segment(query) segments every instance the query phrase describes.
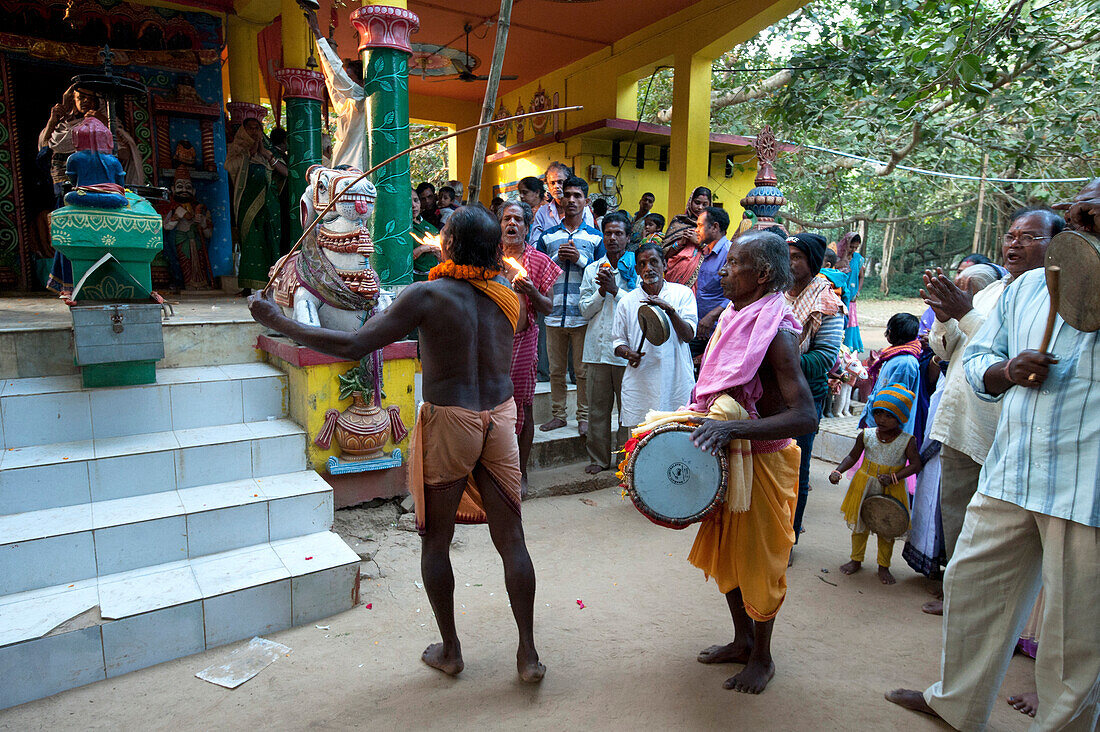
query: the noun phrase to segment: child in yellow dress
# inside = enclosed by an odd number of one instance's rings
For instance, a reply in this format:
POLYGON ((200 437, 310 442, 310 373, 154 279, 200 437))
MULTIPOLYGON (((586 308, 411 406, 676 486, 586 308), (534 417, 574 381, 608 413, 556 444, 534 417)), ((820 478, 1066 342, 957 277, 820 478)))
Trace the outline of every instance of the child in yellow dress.
MULTIPOLYGON (((839 568, 842 573, 848 575, 855 573, 861 568, 870 531, 860 518, 860 509, 865 498, 870 495, 883 494, 895 498, 909 509, 908 494, 904 479, 921 471, 922 464, 916 442, 911 435, 902 431, 902 425, 907 422, 914 398, 913 392, 899 384, 893 384, 879 391, 872 405, 873 418, 877 427, 864 428, 857 437, 853 449, 829 476, 830 483, 838 484, 843 473, 856 465, 863 454, 864 460, 851 481, 840 509, 853 532, 851 560, 839 568)), ((893 585, 896 581, 890 570, 894 540, 878 536, 878 577, 884 585, 893 585)))

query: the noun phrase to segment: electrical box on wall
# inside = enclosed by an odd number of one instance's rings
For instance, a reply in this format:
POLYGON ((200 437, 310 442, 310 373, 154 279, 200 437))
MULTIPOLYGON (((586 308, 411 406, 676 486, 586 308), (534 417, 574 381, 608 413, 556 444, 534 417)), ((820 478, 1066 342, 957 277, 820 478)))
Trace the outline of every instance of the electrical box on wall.
POLYGON ((588 173, 589 181, 594 182, 599 182, 603 177, 603 173, 602 166, 594 164, 589 166, 588 173))
POLYGON ((615 193, 617 189, 615 176, 610 175, 605 175, 600 177, 599 181, 600 185, 600 193, 603 195, 610 195, 615 193))

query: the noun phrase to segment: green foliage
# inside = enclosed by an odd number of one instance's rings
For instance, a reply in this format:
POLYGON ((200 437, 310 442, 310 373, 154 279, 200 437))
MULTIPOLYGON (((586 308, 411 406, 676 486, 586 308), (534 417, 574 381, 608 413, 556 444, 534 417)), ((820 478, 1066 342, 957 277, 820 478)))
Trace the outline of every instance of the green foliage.
MULTIPOLYGON (((1100 65, 1100 25, 1095 22, 1100 5, 1096 0, 1041 2, 970 0, 948 3, 925 0, 817 0, 716 61, 712 84, 717 97, 757 90, 782 67, 792 67, 790 82, 714 111, 712 127, 716 132, 753 135, 764 122, 770 122, 781 140, 855 153, 886 163, 893 154, 902 165, 972 176, 980 176, 987 155, 986 175, 1003 178, 1054 178, 1095 176, 1100 142, 1092 83, 1100 65)), ((920 214, 977 199, 979 182, 934 177, 852 161, 805 147, 780 157, 776 167, 788 203, 785 210, 800 220, 834 222, 853 217, 869 219, 913 217, 898 227, 893 269, 903 276, 971 247, 976 210, 974 203, 930 218, 920 214)), ((1046 204, 1073 195, 1081 184, 988 183, 981 240, 989 254, 1008 213, 1024 205, 1046 204)), ((656 77, 643 117, 650 120, 671 103, 671 76, 664 71, 656 77)), ((878 257, 884 226, 870 226, 867 256, 878 257)), ((823 232, 834 241, 844 230, 838 226, 823 232)))
MULTIPOLYGON (((429 181, 438 185, 447 179, 448 175, 447 142, 443 141, 414 152, 409 156, 409 162, 412 182, 414 187, 422 181, 429 181)), ((430 139, 447 133, 447 128, 438 126, 410 124, 410 144, 415 145, 430 139)))

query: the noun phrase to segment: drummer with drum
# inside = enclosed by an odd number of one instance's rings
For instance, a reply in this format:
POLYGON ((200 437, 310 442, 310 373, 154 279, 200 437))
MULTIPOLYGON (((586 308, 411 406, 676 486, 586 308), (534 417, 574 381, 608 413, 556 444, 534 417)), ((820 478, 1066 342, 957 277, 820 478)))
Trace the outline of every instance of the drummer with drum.
POLYGON ((863 462, 852 479, 841 509, 852 532, 852 551, 850 561, 840 567, 840 571, 849 576, 861 568, 870 532, 875 532, 878 538, 878 577, 885 586, 897 583, 890 570, 894 541, 909 529, 909 505, 905 479, 920 472, 922 464, 915 438, 901 429, 909 418, 915 394, 901 384, 893 384, 879 390, 871 409, 875 425, 861 431, 852 450, 829 476, 830 483, 838 484, 844 472, 855 466, 862 456, 863 462))

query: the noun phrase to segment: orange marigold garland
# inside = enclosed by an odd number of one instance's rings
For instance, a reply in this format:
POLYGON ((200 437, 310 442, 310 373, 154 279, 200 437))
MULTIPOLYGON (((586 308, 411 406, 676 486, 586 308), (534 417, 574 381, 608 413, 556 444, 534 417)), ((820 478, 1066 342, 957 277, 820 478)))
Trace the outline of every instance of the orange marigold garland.
POLYGON ((462 280, 490 280, 500 275, 502 270, 470 265, 460 265, 451 260, 447 260, 433 267, 429 272, 429 280, 435 280, 441 278, 450 278, 462 280))

